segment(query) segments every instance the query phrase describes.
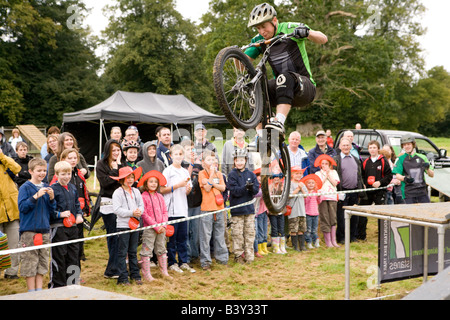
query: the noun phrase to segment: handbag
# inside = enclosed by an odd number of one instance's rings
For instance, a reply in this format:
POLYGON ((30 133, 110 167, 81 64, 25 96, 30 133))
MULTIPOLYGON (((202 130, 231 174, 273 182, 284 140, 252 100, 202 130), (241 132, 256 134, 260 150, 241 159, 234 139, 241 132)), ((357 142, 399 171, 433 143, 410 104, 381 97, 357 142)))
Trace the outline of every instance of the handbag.
POLYGON ((215 201, 218 206, 220 206, 224 204, 224 199, 221 193, 217 194, 215 196, 215 201))
POLYGON ((224 204, 224 199, 222 193, 218 190, 213 187, 212 186, 212 190, 215 196, 215 199, 216 205, 221 206, 224 204))

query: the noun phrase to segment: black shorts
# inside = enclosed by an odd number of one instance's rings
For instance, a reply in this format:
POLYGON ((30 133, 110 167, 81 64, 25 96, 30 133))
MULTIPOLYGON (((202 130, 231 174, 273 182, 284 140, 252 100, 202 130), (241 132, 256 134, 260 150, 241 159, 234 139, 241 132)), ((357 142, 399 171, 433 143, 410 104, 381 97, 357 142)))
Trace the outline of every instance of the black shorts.
POLYGON ((309 77, 303 76, 293 72, 288 72, 288 73, 280 75, 275 79, 268 80, 269 95, 271 104, 274 107, 279 104, 289 104, 293 107, 303 107, 308 105, 314 100, 316 93, 316 88, 309 77), (301 79, 303 90, 301 90, 300 81, 299 79, 301 79))

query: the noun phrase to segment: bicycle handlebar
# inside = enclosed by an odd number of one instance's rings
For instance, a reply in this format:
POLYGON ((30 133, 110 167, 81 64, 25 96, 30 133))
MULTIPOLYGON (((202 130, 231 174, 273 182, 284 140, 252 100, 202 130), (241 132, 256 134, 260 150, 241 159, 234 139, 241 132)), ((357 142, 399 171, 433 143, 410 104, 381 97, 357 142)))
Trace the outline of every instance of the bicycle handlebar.
POLYGON ((268 45, 280 40, 293 37, 294 35, 294 33, 289 33, 291 34, 287 34, 279 35, 267 40, 263 40, 253 43, 251 43, 240 48, 243 51, 251 47, 259 47, 263 44, 268 45))

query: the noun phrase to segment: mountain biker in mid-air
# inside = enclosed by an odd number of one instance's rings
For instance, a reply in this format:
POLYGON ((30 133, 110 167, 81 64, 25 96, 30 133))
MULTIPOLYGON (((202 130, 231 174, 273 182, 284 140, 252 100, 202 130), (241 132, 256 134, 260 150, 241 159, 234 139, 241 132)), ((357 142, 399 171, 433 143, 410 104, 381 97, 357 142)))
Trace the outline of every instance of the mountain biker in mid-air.
MULTIPOLYGON (((291 106, 298 107, 306 106, 314 100, 316 92, 315 82, 312 77, 309 61, 305 46, 305 38, 317 44, 325 44, 328 40, 326 35, 319 31, 312 30, 306 25, 302 23, 282 22, 278 22, 276 10, 267 3, 262 3, 254 8, 251 13, 249 18, 248 27, 255 27, 259 34, 252 39, 252 43, 273 38, 278 35, 294 33, 294 38, 290 38, 278 42, 272 46, 269 58, 269 63, 272 68, 276 79, 269 80, 269 93, 271 101, 271 105, 276 105, 276 118, 271 118, 266 128, 278 130, 282 134, 284 134, 284 123, 291 108, 291 106)), ((245 54, 253 61, 265 50, 265 44, 260 47, 251 47, 245 50, 245 54)), ((261 136, 262 127, 260 123, 257 128, 258 135, 261 136)))

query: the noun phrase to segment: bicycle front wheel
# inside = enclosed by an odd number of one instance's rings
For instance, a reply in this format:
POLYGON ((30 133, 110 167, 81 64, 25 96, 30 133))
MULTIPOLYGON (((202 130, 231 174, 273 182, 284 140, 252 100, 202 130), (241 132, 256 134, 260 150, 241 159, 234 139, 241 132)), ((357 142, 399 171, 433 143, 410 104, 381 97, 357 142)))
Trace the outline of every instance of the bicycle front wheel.
POLYGON ((266 138, 261 142, 260 148, 266 146, 267 150, 261 150, 261 158, 262 162, 261 173, 261 186, 263 199, 269 212, 274 213, 280 213, 285 209, 289 199, 290 191, 291 173, 289 152, 286 145, 283 141, 279 141, 279 137, 271 137, 270 130, 265 135, 266 138))
POLYGON ((260 80, 253 84, 249 82, 256 75, 256 71, 252 63, 246 54, 242 50, 237 47, 228 47, 221 50, 216 57, 214 64, 213 77, 216 96, 219 105, 227 119, 233 126, 245 130, 255 128, 261 121, 263 109, 263 96, 260 80))

